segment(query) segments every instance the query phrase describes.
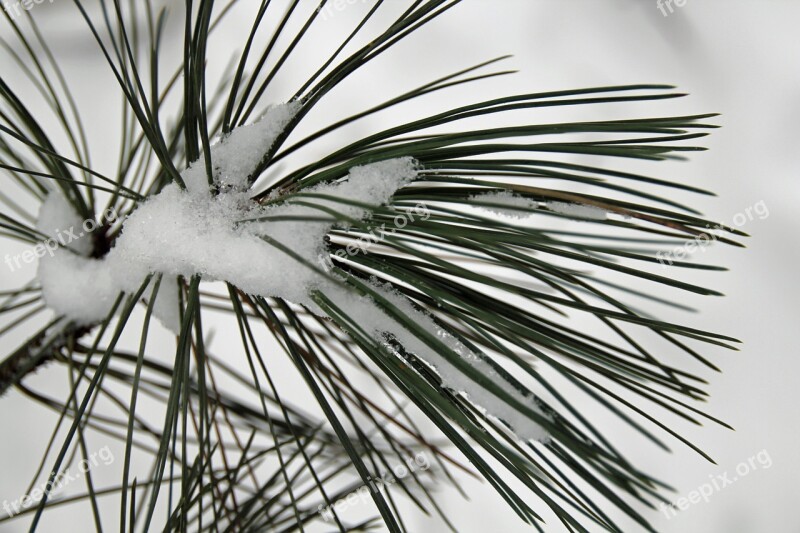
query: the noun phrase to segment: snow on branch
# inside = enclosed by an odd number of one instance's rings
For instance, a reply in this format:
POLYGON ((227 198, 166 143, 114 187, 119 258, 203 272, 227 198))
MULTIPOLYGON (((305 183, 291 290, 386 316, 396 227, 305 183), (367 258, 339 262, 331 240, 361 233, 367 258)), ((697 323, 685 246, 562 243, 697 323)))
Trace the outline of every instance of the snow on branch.
MULTIPOLYGON (((50 257, 42 257, 38 274, 45 300, 50 308, 79 326, 90 325, 106 319, 120 292, 134 293, 149 274, 163 274, 163 281, 154 305, 154 314, 170 331, 179 332, 179 290, 175 279, 198 275, 207 281, 225 281, 252 295, 282 298, 321 313, 310 294, 318 290, 328 295, 377 341, 386 344, 389 335, 440 373, 444 386, 467 396, 475 405, 508 423, 522 440, 544 440, 547 434, 524 414, 503 402, 382 310, 373 300, 347 289, 333 274, 319 270, 316 259, 325 252, 325 237, 334 225, 367 217, 373 208, 388 202, 397 190, 418 177, 417 163, 410 157, 388 160, 352 168, 347 177, 338 182, 320 184, 284 198, 279 204, 263 206, 252 200, 247 189, 248 178, 299 107, 294 103, 272 107, 260 121, 237 129, 210 147, 216 193, 212 193, 203 157, 181 173, 187 189, 171 184, 139 206, 125 221, 113 248, 102 259, 91 258, 91 249, 59 249, 50 257)), ((493 369, 402 296, 372 282, 372 288, 493 383, 511 390, 493 369)), ((77 218, 67 202, 52 192, 38 220, 44 234, 77 218)), ((532 397, 514 392, 516 400, 530 410, 541 414, 532 397)))

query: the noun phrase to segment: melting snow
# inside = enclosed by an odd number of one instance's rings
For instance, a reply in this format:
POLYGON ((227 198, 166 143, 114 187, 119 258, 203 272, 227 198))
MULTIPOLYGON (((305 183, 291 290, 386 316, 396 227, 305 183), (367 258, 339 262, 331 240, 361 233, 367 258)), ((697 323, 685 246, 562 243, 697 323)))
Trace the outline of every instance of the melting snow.
POLYGON ((601 208, 589 205, 583 204, 560 202, 549 202, 545 205, 552 211, 562 214, 571 218, 591 220, 606 220, 608 212, 601 208))
POLYGON ((518 219, 527 217, 534 211, 540 211, 544 208, 571 218, 581 220, 603 220, 607 218, 608 212, 601 208, 585 204, 553 201, 541 203, 514 193, 510 191, 493 191, 493 192, 477 194, 471 198, 496 205, 480 206, 485 210, 505 217, 518 219))

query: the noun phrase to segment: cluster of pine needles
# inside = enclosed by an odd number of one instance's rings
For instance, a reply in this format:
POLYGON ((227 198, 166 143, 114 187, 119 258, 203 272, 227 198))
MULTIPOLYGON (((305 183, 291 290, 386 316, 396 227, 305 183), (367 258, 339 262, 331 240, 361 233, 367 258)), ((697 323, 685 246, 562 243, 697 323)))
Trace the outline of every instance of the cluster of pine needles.
MULTIPOLYGON (((446 91, 513 73, 493 70, 500 58, 459 70, 301 136, 298 131, 312 111, 326 118, 326 96, 457 6, 461 0, 371 1, 342 39, 317 48, 318 58, 296 52, 318 27, 353 22, 353 16, 323 21, 327 0, 253 1, 251 26, 241 31, 242 42, 221 45, 241 49, 223 79, 206 79, 206 66, 216 30, 242 2, 201 0, 171 3, 169 16, 182 19, 182 50, 164 48, 169 14, 146 0, 68 1, 116 80, 122 103, 118 168, 105 171, 94 166, 84 122, 98 119, 77 103, 46 36, 35 23, 39 12, 5 20, 1 45, 18 69, 0 74, 0 172, 6 193, 0 194, 0 238, 33 245, 42 240, 33 208, 58 189, 85 220, 114 207, 123 216, 171 183, 181 183, 180 170, 209 154, 212 140, 256 119, 270 105, 278 78, 303 105, 249 178, 256 201, 267 203, 346 176, 353 166, 407 156, 419 162, 419 178, 363 220, 339 219, 326 242, 334 272, 501 401, 522 412, 550 438, 522 444, 503 421, 447 387, 425 361, 389 338, 379 343, 321 291, 313 295, 325 317, 282 299, 249 295, 230 284, 181 278, 181 329, 173 345, 149 342, 153 304, 162 279, 154 273, 136 294, 120 294, 108 319, 86 327, 49 314, 36 279, 0 294, 1 336, 28 332, 28 340, 1 355, 0 395, 12 389, 55 413, 57 421, 30 486, 54 479, 106 440, 119 444, 119 484, 101 487, 88 471, 80 494, 46 494, 38 504, 0 523, 26 521, 33 532, 53 507, 84 504, 98 532, 109 528, 107 509, 116 507, 119 531, 296 531, 324 524, 319 511, 418 453, 428 453, 433 467, 370 494, 379 515, 363 522, 333 508, 329 527, 351 532, 381 525, 391 531, 408 531, 409 514, 400 510, 401 497, 455 529, 436 503, 435 484, 474 475, 487 481, 521 519, 543 532, 544 508, 569 531, 621 530, 611 515, 621 512, 651 531, 644 508, 663 501, 665 485, 628 461, 585 410, 588 401, 608 411, 647 440, 667 449, 664 435, 706 454, 664 421, 664 412, 695 423, 719 422, 695 406, 706 397, 703 378, 681 368, 681 356, 716 369, 699 351, 704 344, 731 348, 736 339, 657 319, 625 302, 622 297, 646 298, 677 307, 682 293, 716 294, 662 269, 655 252, 705 234, 715 223, 672 199, 675 191, 710 194, 700 188, 620 170, 625 160, 676 160, 710 129, 709 115, 561 123, 525 123, 536 109, 658 101, 685 96, 664 85, 603 87, 511 95, 451 108, 446 91), (375 280, 391 287, 492 367, 506 384, 475 374, 468 363, 373 289, 375 280), (441 111, 353 139, 336 135, 359 120, 424 99, 437 102, 441 111), (421 203, 431 213, 389 233, 364 252, 344 257, 336 253, 421 203), (225 319, 242 344, 212 351, 206 322, 225 319), (61 398, 36 386, 36 371, 62 369, 69 393, 61 398), (493 192, 509 193, 538 206, 519 219, 493 213, 508 208, 493 192), (580 222, 546 206, 553 202, 596 208, 609 216, 580 222), (334 138, 341 144, 321 157, 302 157, 303 151, 334 138), (285 74, 293 64, 318 64, 308 79, 292 79, 285 74), (615 281, 622 275, 652 284, 652 294, 615 281), (18 87, 24 80, 48 106, 32 105, 18 87), (513 388, 535 398, 538 411, 516 404, 513 388), (122 347, 125 331, 140 336, 139 346, 122 347), (179 67, 164 78, 165 63, 178 52, 179 67), (480 129, 480 121, 500 118, 509 125, 480 129), (663 343, 657 354, 648 348, 654 336, 663 343), (307 391, 284 385, 294 379, 305 384, 307 391), (598 324, 607 335, 596 334, 586 323, 598 324), (61 129, 42 126, 42 115, 61 129)), ((112 249, 123 225, 103 224, 92 234, 96 259, 112 249)), ((675 261, 671 268, 717 269, 711 266, 675 261)))

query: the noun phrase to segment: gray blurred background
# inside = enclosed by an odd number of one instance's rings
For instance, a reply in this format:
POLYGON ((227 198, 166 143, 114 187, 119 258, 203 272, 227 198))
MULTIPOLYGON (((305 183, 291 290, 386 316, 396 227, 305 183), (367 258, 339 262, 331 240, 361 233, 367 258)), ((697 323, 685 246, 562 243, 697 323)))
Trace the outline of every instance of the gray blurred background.
MULTIPOLYGON (((800 141, 797 125, 800 120, 800 2, 788 0, 690 0, 662 13, 655 0, 469 0, 368 70, 359 93, 340 94, 335 99, 342 112, 447 73, 496 56, 514 54, 503 66, 521 70, 517 75, 477 85, 451 98, 474 99, 511 93, 633 83, 670 83, 691 94, 688 99, 619 110, 633 116, 722 112, 716 122, 724 127, 703 141, 712 150, 690 156, 692 161, 661 164, 647 171, 718 192, 718 198, 692 197, 691 202, 711 218, 730 223, 760 206, 741 228, 752 235, 746 250, 716 246, 698 254, 697 260, 730 266, 730 272, 714 275, 679 272, 683 280, 705 284, 728 295, 724 298, 698 298, 668 293, 701 311, 696 315, 666 308, 657 310, 663 318, 735 336, 746 342, 740 352, 708 351, 725 373, 711 376, 709 411, 737 428, 734 432, 715 427, 676 426, 716 459, 716 467, 675 442, 671 456, 621 430, 615 442, 647 471, 675 486, 673 501, 724 475, 737 480, 676 514, 653 512, 652 519, 658 530, 667 532, 800 533, 797 477, 800 473, 797 342, 799 286, 793 261, 800 259, 794 245, 800 222, 796 214, 800 196, 800 141)), ((76 18, 70 1, 36 6, 31 13, 54 44, 87 121, 97 165, 113 165, 114 134, 119 100, 98 50, 76 18)), ((0 500, 18 498, 37 465, 52 427, 53 415, 13 391, 0 400, 0 500)), ((528 531, 489 486, 464 478, 470 501, 443 486, 440 503, 461 532, 528 531)), ((242 47, 244 22, 223 27, 212 51, 210 70, 224 67, 233 53, 242 47)), ((86 507, 80 513, 66 509, 45 520, 40 531, 83 532, 94 529, 86 507)), ((358 2, 335 12, 326 23, 332 32, 353 22, 368 8, 369 2, 358 2)), ((1 268, 0 291, 32 277, 34 268, 12 274, 1 268)), ((418 517, 407 522, 412 531, 445 531, 440 521, 418 517)), ((451 105, 450 96, 442 95, 420 102, 420 112, 451 105)), ((14 66, 4 54, 0 60, 3 76, 12 79, 14 66)), ((27 531, 24 520, 0 527, 1 532, 27 531)), ((168 42, 180 47, 181 29, 173 25, 168 42)), ((20 249, 0 239, 0 256, 20 249)), ((3 337, 3 353, 23 338, 3 337)), ((571 115, 558 110, 541 114, 544 120, 571 115)), ((352 129, 353 134, 369 130, 369 121, 352 129)), ((637 171, 637 165, 616 163, 617 167, 637 171)), ((52 376, 54 388, 63 387, 63 379, 52 376)), ((224 346, 224 330, 214 341, 224 346)), ((35 378, 47 384, 47 372, 35 378)), ((562 530, 550 521, 548 531, 562 530)))

